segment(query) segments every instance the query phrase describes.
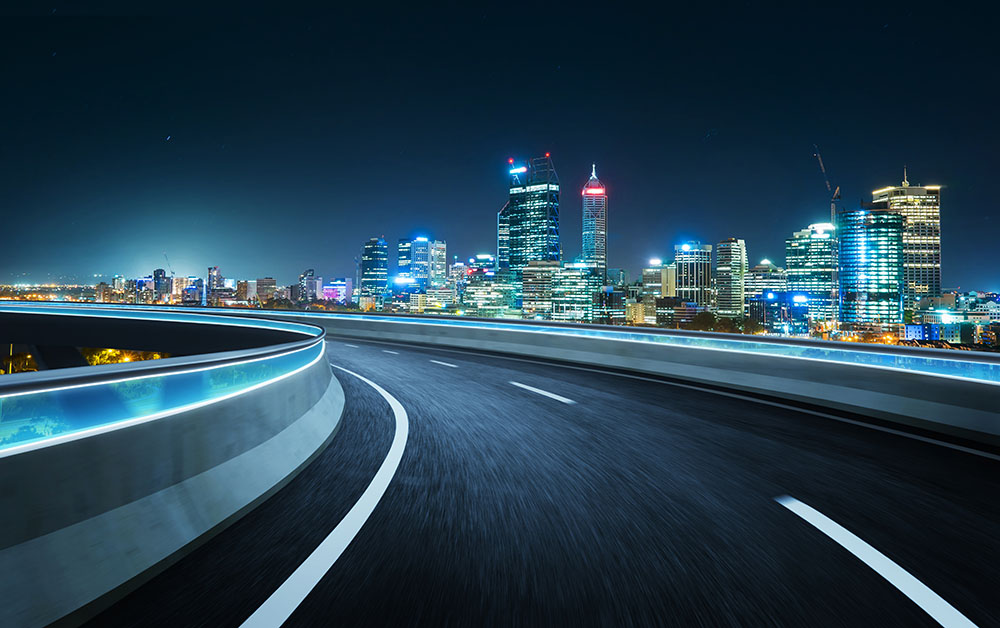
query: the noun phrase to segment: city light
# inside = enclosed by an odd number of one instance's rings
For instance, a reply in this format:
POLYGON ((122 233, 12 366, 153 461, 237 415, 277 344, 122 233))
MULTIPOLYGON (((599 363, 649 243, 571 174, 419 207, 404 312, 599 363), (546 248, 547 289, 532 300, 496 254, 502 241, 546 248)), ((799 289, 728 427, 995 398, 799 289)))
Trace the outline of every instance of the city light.
POLYGON ((583 193, 587 195, 601 195, 605 194, 605 188, 585 188, 583 193))
POLYGON ((662 259, 658 258, 652 258, 648 261, 651 267, 661 266, 663 262, 662 263, 662 259))
POLYGON ((526 166, 522 166, 520 167, 514 168, 509 171, 510 174, 518 174, 527 172, 527 168, 526 166))

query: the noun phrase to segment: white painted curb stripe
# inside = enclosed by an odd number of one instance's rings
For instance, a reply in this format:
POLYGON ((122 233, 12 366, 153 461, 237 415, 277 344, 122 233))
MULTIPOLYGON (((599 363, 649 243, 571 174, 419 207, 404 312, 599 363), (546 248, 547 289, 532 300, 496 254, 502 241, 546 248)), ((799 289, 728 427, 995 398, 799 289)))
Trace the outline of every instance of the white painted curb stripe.
POLYGON ((875 571, 909 598, 945 628, 960 627, 976 627, 972 622, 933 591, 880 552, 852 533, 813 508, 787 495, 774 498, 779 503, 809 523, 839 544, 875 571))
POLYGON ((514 381, 509 381, 510 384, 523 389, 551 398, 566 404, 576 404, 574 400, 537 388, 514 381))
POLYGON ((389 403, 395 418, 395 434, 386 457, 361 497, 341 521, 309 556, 273 594, 242 624, 242 628, 275 628, 282 625, 313 589, 338 559, 358 533, 372 513, 387 489, 401 461, 408 435, 408 416, 402 405, 384 389, 365 377, 336 365, 331 365, 369 384, 389 403))

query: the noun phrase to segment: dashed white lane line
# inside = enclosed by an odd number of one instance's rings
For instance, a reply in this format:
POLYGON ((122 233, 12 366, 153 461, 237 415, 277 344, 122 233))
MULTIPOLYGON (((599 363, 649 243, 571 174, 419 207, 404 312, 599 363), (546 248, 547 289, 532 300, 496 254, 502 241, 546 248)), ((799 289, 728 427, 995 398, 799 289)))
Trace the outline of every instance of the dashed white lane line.
POLYGON ((381 350, 385 353, 389 354, 398 355, 399 353, 400 352, 389 350, 383 350, 385 349, 381 350))
POLYGON ((458 368, 458 365, 453 364, 446 362, 431 359, 430 362, 440 365, 452 368, 458 368))
POLYGON ((344 343, 345 346, 353 348, 358 348, 358 345, 350 344, 348 343, 344 343))
POLYGON ((880 552, 858 537, 821 513, 806 504, 786 495, 774 499, 776 501, 822 532, 854 555, 903 593, 940 624, 948 628, 955 627, 976 627, 972 622, 933 591, 880 552))
POLYGON ((515 386, 556 400, 566 404, 576 404, 574 400, 534 387, 514 381, 509 381, 510 384, 515 386))
POLYGON ((310 555, 272 595, 242 624, 242 628, 276 628, 282 625, 334 564, 358 533, 370 516, 384 494, 398 467, 406 445, 408 434, 408 416, 402 405, 384 389, 370 380, 352 371, 332 365, 364 382, 373 388, 389 403, 395 417, 395 432, 389 451, 371 482, 357 502, 340 522, 310 555))

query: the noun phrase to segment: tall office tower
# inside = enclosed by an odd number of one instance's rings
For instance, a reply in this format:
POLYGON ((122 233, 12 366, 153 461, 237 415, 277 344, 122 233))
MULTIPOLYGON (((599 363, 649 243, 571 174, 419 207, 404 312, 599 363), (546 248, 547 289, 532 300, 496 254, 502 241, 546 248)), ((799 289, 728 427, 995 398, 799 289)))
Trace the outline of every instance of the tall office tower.
POLYGON ((248 281, 244 280, 238 280, 236 286, 236 300, 241 301, 247 301, 249 292, 248 291, 249 286, 248 281))
POLYGON ((448 269, 447 252, 447 246, 445 241, 439 240, 430 241, 430 248, 429 252, 430 256, 429 283, 430 286, 436 288, 444 287, 447 282, 448 269))
POLYGON ((553 278, 560 267, 559 261, 530 261, 522 271, 522 310, 525 318, 552 319, 553 278))
POLYGON ((566 263, 557 267, 552 278, 552 320, 572 322, 592 322, 594 315, 594 303, 603 283, 595 267, 585 262, 566 263))
POLYGON ((410 278, 412 269, 412 250, 413 240, 409 238, 400 238, 397 245, 397 271, 396 276, 402 278, 410 278))
POLYGON ((161 269, 155 269, 153 273, 153 279, 155 299, 158 303, 168 301, 171 294, 172 288, 171 282, 165 270, 161 269))
POLYGON ((744 313, 745 289, 745 276, 748 269, 746 246, 744 239, 729 238, 717 244, 716 261, 717 312, 719 316, 731 318, 742 317, 744 313))
POLYGON ((649 259, 649 266, 642 270, 642 285, 641 294, 645 296, 663 297, 668 296, 672 297, 677 296, 676 289, 676 264, 666 264, 659 258, 649 259))
POLYGON ((384 237, 372 238, 363 246, 360 264, 360 292, 362 309, 372 309, 380 306, 388 283, 388 247, 384 237))
POLYGON ((431 261, 431 244, 427 237, 418 237, 413 240, 411 252, 410 275, 420 289, 425 289, 429 281, 431 261))
POLYGON ((903 286, 904 310, 911 313, 919 306, 918 301, 941 296, 941 238, 940 215, 940 186, 911 186, 908 182, 905 169, 901 186, 892 186, 873 191, 874 204, 885 203, 885 209, 901 214, 904 220, 903 241, 903 286))
POLYGON ((902 214, 888 209, 886 201, 864 204, 860 209, 841 212, 838 217, 839 249, 840 321, 856 327, 885 327, 903 322, 904 230, 904 218, 902 214))
POLYGON ((256 294, 259 301, 263 302, 274 298, 277 290, 276 280, 271 277, 265 277, 256 279, 256 294))
MULTIPOLYGON (((515 167, 511 159, 509 195, 508 205, 502 211, 509 226, 509 266, 516 284, 520 282, 522 269, 531 261, 558 261, 560 257, 559 222, 559 182, 550 156, 547 152, 544 157, 529 160, 528 164, 515 167)), ((498 224, 498 230, 502 228, 503 215, 498 224)))
POLYGON ((582 223, 582 261, 594 264, 603 284, 607 275, 607 215, 608 199, 605 187, 596 176, 596 164, 593 164, 590 178, 582 191, 583 200, 582 223))
POLYGON ((308 282, 315 278, 315 269, 309 268, 299 275, 298 282, 293 299, 299 301, 306 301, 313 300, 315 296, 311 299, 309 293, 309 289, 308 282))
POLYGON ((804 294, 807 299, 808 318, 813 325, 818 321, 833 321, 837 318, 838 300, 837 272, 838 264, 838 246, 835 225, 828 223, 811 224, 805 229, 793 233, 792 237, 786 240, 786 265, 787 291, 804 294))
POLYGON ((210 292, 224 287, 224 279, 218 266, 208 267, 208 279, 206 289, 210 292))
POLYGON ((712 278, 712 246, 695 241, 675 246, 676 284, 676 296, 684 302, 693 302, 700 306, 711 306, 713 301, 712 278))
POLYGON ((750 301, 768 292, 785 292, 787 288, 787 277, 785 269, 776 266, 769 259, 763 259, 760 263, 750 268, 745 275, 744 286, 744 308, 747 313, 750 301))
POLYGON ((496 256, 498 268, 505 269, 509 269, 510 265, 510 204, 508 200, 497 214, 497 254, 496 256))

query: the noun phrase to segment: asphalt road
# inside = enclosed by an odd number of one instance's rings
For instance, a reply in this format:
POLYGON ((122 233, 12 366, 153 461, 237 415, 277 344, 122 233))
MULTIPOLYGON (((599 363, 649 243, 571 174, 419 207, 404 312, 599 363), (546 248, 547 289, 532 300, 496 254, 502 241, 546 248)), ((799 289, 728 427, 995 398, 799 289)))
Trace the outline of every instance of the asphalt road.
MULTIPOLYGON (((330 361, 371 379, 400 401, 409 416, 409 435, 399 467, 380 502, 349 546, 290 617, 287 626, 673 625, 680 626, 917 626, 938 625, 917 603, 838 543, 774 499, 786 494, 812 507, 883 554, 980 627, 1000 624, 1000 462, 936 445, 800 412, 671 384, 490 355, 333 339, 328 344, 330 361)), ((370 385, 336 370, 348 398, 341 430, 328 449, 294 480, 249 515, 92 620, 92 626, 238 626, 274 592, 336 526, 364 492, 388 452, 396 426, 389 405, 370 385)))

